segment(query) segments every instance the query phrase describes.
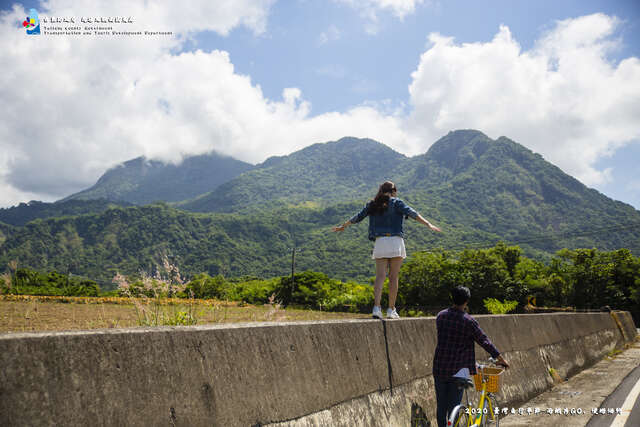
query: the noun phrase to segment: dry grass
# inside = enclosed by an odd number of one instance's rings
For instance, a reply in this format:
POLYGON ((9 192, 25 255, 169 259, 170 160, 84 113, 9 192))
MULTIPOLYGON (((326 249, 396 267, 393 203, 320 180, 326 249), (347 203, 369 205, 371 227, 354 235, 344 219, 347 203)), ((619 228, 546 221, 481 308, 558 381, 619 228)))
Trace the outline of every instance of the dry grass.
MULTIPOLYGON (((0 333, 13 332, 67 330, 135 327, 139 325, 135 307, 128 298, 52 297, 18 296, 0 296, 0 333)), ((369 314, 338 313, 282 308, 275 302, 261 306, 240 306, 236 303, 211 300, 195 300, 194 308, 197 324, 244 322, 317 320, 359 318, 368 318, 369 314)), ((172 300, 166 299, 167 309, 187 310, 187 305, 184 300, 172 300)))

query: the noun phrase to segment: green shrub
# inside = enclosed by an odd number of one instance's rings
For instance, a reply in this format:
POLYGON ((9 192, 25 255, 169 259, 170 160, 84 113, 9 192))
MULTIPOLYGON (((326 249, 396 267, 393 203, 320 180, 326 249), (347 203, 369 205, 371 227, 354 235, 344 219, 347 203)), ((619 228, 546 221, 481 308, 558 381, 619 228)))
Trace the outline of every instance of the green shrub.
POLYGON ((494 314, 505 314, 512 311, 517 307, 518 303, 517 301, 511 301, 505 300, 504 302, 500 302, 498 299, 492 298, 488 298, 483 300, 485 307, 489 313, 494 314))
POLYGON ((5 274, 2 281, 4 283, 2 293, 12 294, 33 295, 74 296, 98 296, 100 293, 100 288, 96 282, 86 279, 78 277, 72 277, 53 271, 46 274, 25 268, 18 268, 13 275, 5 274))

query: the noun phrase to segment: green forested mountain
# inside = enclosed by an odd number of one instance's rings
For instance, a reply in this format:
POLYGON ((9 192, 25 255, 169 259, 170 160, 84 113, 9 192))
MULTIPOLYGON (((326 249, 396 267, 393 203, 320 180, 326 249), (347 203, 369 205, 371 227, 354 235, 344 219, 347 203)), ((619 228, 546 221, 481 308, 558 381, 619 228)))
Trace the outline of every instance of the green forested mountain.
POLYGON ((0 222, 0 248, 2 245, 8 237, 16 231, 15 228, 7 224, 0 222))
POLYGON ((258 206, 266 207, 275 202, 296 205, 304 202, 325 205, 332 202, 366 198, 383 180, 392 178, 391 171, 407 160, 405 156, 378 142, 368 139, 346 137, 337 141, 314 144, 290 155, 271 158, 255 168, 230 181, 226 185, 196 199, 179 205, 182 209, 199 212, 234 212, 258 206))
POLYGON ((109 170, 101 177, 95 185, 88 189, 72 195, 62 200, 79 199, 85 200, 94 199, 104 199, 114 201, 123 201, 139 205, 160 201, 174 202, 192 198, 209 191, 248 170, 252 169, 254 165, 229 157, 220 155, 216 153, 186 157, 179 165, 169 164, 141 157, 128 161, 109 170))
MULTIPOLYGON (((548 252, 553 252, 564 247, 593 247, 612 249, 625 247, 640 253, 640 213, 631 206, 611 199, 593 189, 587 187, 528 149, 503 136, 494 141, 477 131, 456 131, 449 134, 434 144, 426 154, 409 159, 413 166, 405 168, 410 173, 400 176, 398 182, 407 188, 405 199, 453 224, 463 224, 474 229, 495 234, 507 242, 520 243, 548 252)), ((463 235, 461 245, 473 243, 463 235)))
MULTIPOLYGON (((21 266, 50 271, 70 272, 98 280, 104 290, 116 272, 134 274, 142 270, 152 273, 162 254, 166 254, 189 276, 203 271, 211 275, 223 274, 228 277, 251 275, 266 277, 285 275, 291 270, 291 248, 297 247, 296 264, 298 271, 310 270, 321 271, 334 278, 367 281, 372 274, 370 256, 371 244, 367 239, 366 224, 351 228, 341 234, 332 233, 331 227, 345 219, 361 206, 356 203, 339 203, 327 208, 296 207, 278 206, 269 210, 259 210, 253 214, 202 214, 186 212, 161 204, 125 208, 113 207, 101 213, 34 221, 13 232, 0 248, 0 266, 5 266, 13 259, 21 266)), ((447 247, 455 245, 462 232, 480 239, 491 239, 495 236, 459 226, 452 233, 437 235, 414 222, 408 225, 407 247, 409 251, 433 247, 447 247)))
POLYGON ((399 196, 444 230, 439 235, 413 221, 408 221, 406 243, 409 254, 438 248, 451 249, 491 247, 500 240, 521 246, 526 255, 543 260, 561 248, 596 247, 601 250, 627 248, 640 255, 640 212, 628 205, 614 201, 582 184, 536 154, 505 137, 492 140, 480 132, 468 130, 452 132, 439 140, 424 155, 408 158, 375 141, 347 138, 334 142, 314 145, 287 156, 272 158, 257 167, 238 176, 216 190, 180 206, 207 213, 188 212, 163 205, 109 209, 100 213, 35 221, 20 228, 8 228, 5 242, 0 244, 0 270, 14 259, 21 266, 81 274, 100 280, 102 286, 118 271, 129 274, 152 269, 160 252, 172 255, 177 265, 188 274, 280 276, 290 271, 292 246, 302 250, 295 257, 298 270, 319 270, 334 278, 364 280, 373 275, 366 221, 340 234, 330 232, 331 226, 342 222, 359 210, 385 178, 393 180, 399 188, 399 196))
POLYGON ((89 213, 97 213, 116 205, 125 206, 131 205, 125 202, 116 203, 102 199, 97 200, 70 200, 53 203, 49 203, 37 201, 31 201, 27 203, 21 203, 16 206, 8 208, 0 208, 0 222, 17 226, 22 226, 35 219, 40 219, 65 216, 71 216, 89 213))
MULTIPOLYGON (((182 209, 206 212, 236 212, 257 207, 264 209, 273 204, 303 205, 325 207, 337 202, 364 202, 375 194, 378 185, 385 179, 392 179, 399 187, 399 196, 439 223, 481 231, 484 235, 517 243, 526 242, 532 248, 550 253, 565 246, 640 249, 640 232, 639 228, 619 229, 640 222, 640 212, 628 205, 615 201, 584 185, 528 149, 505 137, 494 140, 475 130, 458 130, 450 133, 438 141, 423 155, 408 158, 375 141, 347 138, 324 144, 316 144, 292 154, 264 164, 228 182, 224 187, 190 202, 178 205, 182 209)), ((479 241, 469 233, 460 234, 459 246, 472 244, 487 245, 486 238, 479 241)))

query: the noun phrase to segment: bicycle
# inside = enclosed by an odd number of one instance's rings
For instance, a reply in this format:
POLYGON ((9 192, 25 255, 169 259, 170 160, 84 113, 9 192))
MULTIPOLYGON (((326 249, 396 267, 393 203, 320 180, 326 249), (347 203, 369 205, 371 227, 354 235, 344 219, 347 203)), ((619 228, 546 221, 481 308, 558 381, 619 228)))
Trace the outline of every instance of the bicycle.
POLYGON ((485 426, 499 427, 499 406, 494 393, 498 392, 501 384, 502 374, 505 368, 496 366, 495 359, 489 358, 491 365, 478 365, 476 374, 473 381, 467 378, 456 378, 455 381, 459 387, 464 388, 464 394, 466 398, 466 405, 461 404, 456 406, 452 411, 447 420, 447 426, 456 427, 485 426), (467 390, 475 385, 477 391, 481 392, 476 405, 470 406, 467 390))

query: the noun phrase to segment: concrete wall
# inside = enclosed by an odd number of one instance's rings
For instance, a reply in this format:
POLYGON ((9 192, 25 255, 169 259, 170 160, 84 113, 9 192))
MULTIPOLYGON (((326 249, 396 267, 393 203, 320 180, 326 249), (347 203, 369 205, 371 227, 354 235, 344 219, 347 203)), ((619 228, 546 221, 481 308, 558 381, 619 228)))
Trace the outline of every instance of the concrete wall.
MULTIPOLYGON (((435 318, 414 318, 391 321, 367 320, 223 325, 0 335, 0 425, 28 425, 227 426, 284 425, 288 426, 353 425, 406 426, 423 414, 433 421, 435 412, 431 366, 436 341, 435 318)), ((577 314, 542 314, 507 316, 477 316, 478 321, 513 366, 506 374, 501 396, 505 404, 517 404, 550 387, 553 381, 547 370, 552 367, 562 376, 569 376, 594 363, 610 351, 635 338, 636 329, 629 313, 618 312, 619 326, 609 313, 577 314)), ((478 358, 487 356, 478 346, 476 353, 478 358)))

